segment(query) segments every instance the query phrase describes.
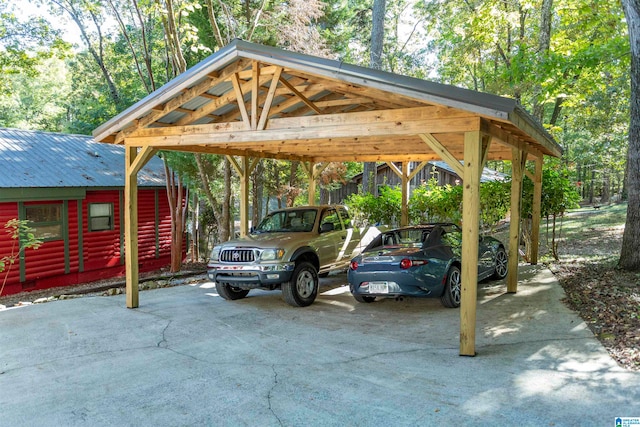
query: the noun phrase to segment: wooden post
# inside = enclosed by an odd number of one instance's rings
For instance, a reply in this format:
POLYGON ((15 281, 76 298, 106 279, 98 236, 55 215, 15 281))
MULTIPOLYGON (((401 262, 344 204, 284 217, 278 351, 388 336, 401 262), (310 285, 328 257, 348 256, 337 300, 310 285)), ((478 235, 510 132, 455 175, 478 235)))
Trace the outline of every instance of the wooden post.
MULTIPOLYGON (((307 162, 309 163, 304 166, 307 170, 308 178, 308 203, 311 207, 315 205, 316 191, 316 181, 317 175, 315 167, 315 163, 311 162, 307 162)), ((305 162, 302 163, 305 164, 305 162)))
POLYGON ((540 222, 541 218, 541 205, 542 183, 542 175, 543 157, 537 157, 535 160, 534 187, 532 211, 532 215, 531 258, 530 262, 532 265, 536 265, 538 261, 539 247, 540 222))
POLYGON ((507 293, 517 293, 517 287, 519 251, 520 229, 522 190, 522 183, 526 161, 527 153, 516 148, 512 148, 512 171, 511 194, 510 228, 508 269, 507 280, 507 293))
POLYGON ((409 214, 408 210, 409 194, 409 187, 410 183, 409 174, 409 167, 410 163, 406 161, 402 163, 401 188, 402 199, 401 204, 401 213, 400 226, 405 226, 409 225, 409 214))
POLYGON ((138 208, 137 175, 140 170, 158 150, 146 145, 138 153, 138 147, 126 145, 125 149, 125 179, 124 206, 125 256, 126 302, 128 308, 137 308, 139 305, 139 291, 138 287, 139 277, 138 254, 138 208))
POLYGON ((240 236, 246 236, 249 231, 248 222, 249 214, 248 210, 249 202, 249 181, 250 175, 257 165, 260 158, 255 158, 251 161, 247 156, 241 156, 241 161, 239 164, 233 156, 226 156, 240 177, 240 236))
POLYGON ((139 305, 139 295, 138 282, 139 278, 138 255, 138 211, 137 188, 137 172, 133 166, 137 153, 138 147, 127 146, 125 150, 125 207, 124 212, 125 216, 124 220, 125 234, 125 249, 126 303, 127 308, 137 308, 139 305))
POLYGON ((248 162, 249 159, 244 155, 241 159, 241 167, 242 171, 240 174, 240 235, 243 237, 248 235, 249 231, 249 209, 248 211, 249 203, 249 188, 250 174, 248 162))
POLYGON ((462 244, 462 281, 460 315, 460 356, 475 356, 475 334, 476 324, 478 257, 479 233, 480 179, 480 164, 482 160, 482 148, 481 133, 477 131, 465 132, 464 141, 463 189, 462 244))

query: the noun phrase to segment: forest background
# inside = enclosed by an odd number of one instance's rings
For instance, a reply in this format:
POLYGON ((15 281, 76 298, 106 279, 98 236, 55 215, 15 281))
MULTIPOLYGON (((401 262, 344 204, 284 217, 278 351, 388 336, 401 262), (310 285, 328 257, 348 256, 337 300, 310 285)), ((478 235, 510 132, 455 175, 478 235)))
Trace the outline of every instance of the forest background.
MULTIPOLYGON (((546 161, 545 169, 554 169, 567 178, 587 202, 600 204, 627 197, 627 186, 632 60, 628 21, 620 0, 397 0, 292 0, 276 2, 269 0, 23 0, 19 2, 0 0, 0 126, 87 135, 95 128, 236 38, 508 97, 515 98, 545 126, 565 150, 561 161, 546 161), (75 36, 71 43, 64 39, 71 31, 75 36)), ((224 156, 182 154, 164 155, 180 180, 190 188, 191 212, 197 212, 204 233, 224 242, 233 232, 236 187, 232 168, 224 156)), ((262 159, 253 174, 251 187, 253 224, 274 207, 289 206, 306 199, 305 177, 297 162, 262 159)), ((319 202, 327 201, 328 191, 364 169, 361 163, 340 163, 326 168, 319 180, 319 202)), ((488 165, 509 174, 509 162, 488 165)), ((629 10, 638 10, 638 0, 625 0, 629 10)), ((377 188, 365 183, 372 193, 377 188)))

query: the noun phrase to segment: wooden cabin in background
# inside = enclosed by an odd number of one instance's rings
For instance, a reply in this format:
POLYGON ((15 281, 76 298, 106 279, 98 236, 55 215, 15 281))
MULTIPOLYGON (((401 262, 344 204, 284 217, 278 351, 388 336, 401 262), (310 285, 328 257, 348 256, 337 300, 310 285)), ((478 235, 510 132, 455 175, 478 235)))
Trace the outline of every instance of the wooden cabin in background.
MULTIPOLYGON (((2 294, 71 285, 124 275, 124 231, 121 226, 124 216, 124 146, 98 143, 88 136, 0 128, 0 258, 11 254, 13 242, 3 225, 13 218, 28 220, 35 233, 44 243, 36 250, 28 249, 10 269, 2 294)), ((149 271, 169 265, 171 245, 170 211, 167 199, 163 161, 155 156, 138 174, 139 196, 139 262, 141 271, 149 271)), ((5 278, 6 270, 0 273, 0 280, 5 278)))
MULTIPOLYGON (((445 161, 431 161, 416 174, 410 182, 410 189, 412 190, 433 178, 435 178, 439 186, 452 185, 459 185, 462 180, 445 161)), ((329 200, 325 203, 342 203, 351 193, 359 193, 362 182, 362 173, 354 176, 351 180, 339 188, 329 192, 329 200)), ((378 188, 385 186, 394 187, 401 184, 401 180, 399 176, 391 170, 388 164, 384 163, 377 166, 377 184, 378 188)), ((481 182, 500 180, 504 180, 507 176, 501 173, 488 168, 484 168, 481 178, 481 182)), ((411 170, 419 166, 420 162, 411 162, 410 165, 411 170)))

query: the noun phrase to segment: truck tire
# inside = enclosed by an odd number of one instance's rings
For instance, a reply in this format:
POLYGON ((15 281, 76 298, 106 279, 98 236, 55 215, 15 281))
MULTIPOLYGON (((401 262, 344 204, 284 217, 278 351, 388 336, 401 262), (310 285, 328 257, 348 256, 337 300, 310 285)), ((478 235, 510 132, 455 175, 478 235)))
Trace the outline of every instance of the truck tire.
POLYGON ((225 283, 220 283, 216 282, 216 288, 217 292, 220 296, 226 300, 235 300, 245 298, 249 292, 249 289, 243 289, 237 288, 225 283))
POLYGON ((319 280, 317 272, 314 266, 308 262, 300 262, 295 268, 292 276, 290 280, 282 284, 282 293, 284 301, 293 307, 302 307, 311 305, 317 297, 319 280))

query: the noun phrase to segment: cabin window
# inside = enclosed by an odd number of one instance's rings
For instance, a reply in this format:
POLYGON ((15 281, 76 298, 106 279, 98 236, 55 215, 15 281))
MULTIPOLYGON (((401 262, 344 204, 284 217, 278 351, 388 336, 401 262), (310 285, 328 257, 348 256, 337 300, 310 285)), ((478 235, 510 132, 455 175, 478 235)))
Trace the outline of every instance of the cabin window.
POLYGON ((88 221, 89 227, 89 231, 97 231, 112 230, 114 229, 113 224, 114 224, 113 217, 113 203, 93 203, 89 205, 89 216, 88 221))
POLYGON ((48 204, 46 205, 35 205, 25 206, 25 218, 30 221, 29 226, 34 230, 34 234, 36 238, 46 241, 53 240, 59 240, 63 238, 62 208, 62 204, 48 204))

